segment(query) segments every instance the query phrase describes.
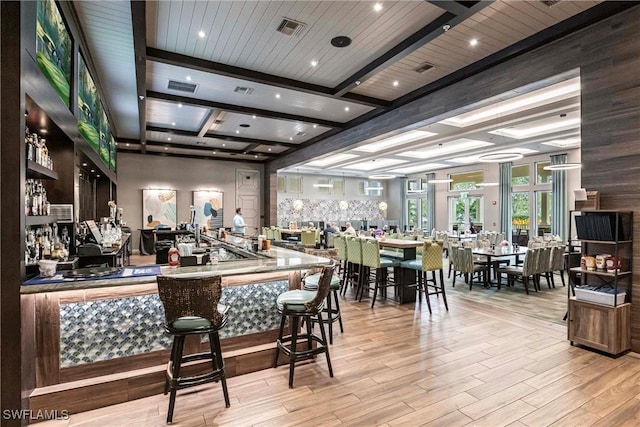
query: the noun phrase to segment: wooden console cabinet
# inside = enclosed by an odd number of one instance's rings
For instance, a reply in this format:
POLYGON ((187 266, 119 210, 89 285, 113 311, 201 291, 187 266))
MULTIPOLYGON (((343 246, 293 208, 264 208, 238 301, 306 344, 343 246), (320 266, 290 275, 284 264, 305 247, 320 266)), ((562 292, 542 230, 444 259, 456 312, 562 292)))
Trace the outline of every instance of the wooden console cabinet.
POLYGON ((630 322, 631 318, 631 304, 627 303, 616 306, 608 306, 570 298, 568 316, 568 337, 572 344, 576 343, 614 355, 621 353, 631 348, 630 322))

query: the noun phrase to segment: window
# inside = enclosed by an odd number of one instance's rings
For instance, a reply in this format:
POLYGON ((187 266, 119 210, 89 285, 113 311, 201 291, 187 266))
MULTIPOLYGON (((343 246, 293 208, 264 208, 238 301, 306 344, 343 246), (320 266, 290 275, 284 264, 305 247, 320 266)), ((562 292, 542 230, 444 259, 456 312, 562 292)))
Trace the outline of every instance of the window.
POLYGON ((459 191, 472 190, 476 188, 475 184, 478 183, 484 182, 484 171, 473 171, 457 174, 450 174, 449 178, 453 180, 450 184, 450 191, 459 191))
POLYGON ((536 184, 547 184, 551 183, 552 171, 544 170, 544 167, 549 166, 551 162, 547 161, 545 162, 540 162, 536 163, 536 184))
POLYGON ((426 178, 423 178, 419 179, 411 179, 407 181, 407 186, 406 190, 408 195, 415 194, 420 194, 426 191, 427 186, 427 182, 426 178))
POLYGON ((428 220, 427 207, 427 200, 428 199, 424 198, 420 200, 420 228, 423 230, 428 230, 431 228, 428 220))
POLYGON ((530 225, 530 215, 529 192, 514 192, 512 195, 512 226, 513 230, 528 230, 530 225))
POLYGON ((537 235, 542 236, 546 233, 551 233, 552 213, 552 191, 536 191, 536 213, 537 235))
POLYGON ((529 165, 525 163, 525 165, 512 166, 512 186, 521 186, 530 184, 529 165))
POLYGON ((278 176, 277 179, 277 192, 280 193, 286 193, 286 176, 278 176))
POLYGON ((417 224, 418 214, 418 205, 416 199, 407 199, 407 216, 408 214, 407 223, 407 229, 411 229, 415 228, 417 224))
POLYGON ((471 196, 469 197, 450 197, 449 214, 450 230, 468 230, 470 221, 474 223, 474 224, 481 225, 483 221, 483 196, 471 196))

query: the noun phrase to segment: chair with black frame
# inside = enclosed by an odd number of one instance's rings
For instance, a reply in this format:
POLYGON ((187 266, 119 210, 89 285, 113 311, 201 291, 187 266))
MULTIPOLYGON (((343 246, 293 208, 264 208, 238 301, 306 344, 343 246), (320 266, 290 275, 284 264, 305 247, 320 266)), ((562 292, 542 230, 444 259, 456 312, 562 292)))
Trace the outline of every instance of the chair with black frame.
POLYGON ((564 276, 565 262, 565 257, 566 245, 556 245, 552 247, 552 249, 550 266, 551 278, 552 285, 555 289, 555 279, 554 281, 555 272, 559 272, 561 280, 563 287, 566 285, 564 276))
POLYGON ((432 312, 429 295, 442 295, 446 310, 448 311, 444 282, 443 265, 443 241, 429 242, 428 241, 423 243, 422 257, 420 259, 403 261, 400 267, 416 270, 416 282, 418 293, 423 290, 430 314, 432 312), (435 272, 439 272, 440 284, 438 284, 435 272), (431 272, 431 279, 428 278, 428 272, 431 272))
POLYGON ((522 280, 527 295, 529 294, 529 290, 528 286, 530 277, 534 285, 534 290, 538 292, 538 287, 536 283, 535 277, 537 269, 538 258, 540 253, 540 249, 529 249, 526 255, 522 266, 509 266, 498 269, 498 282, 500 285, 501 279, 501 274, 507 274, 508 286, 512 286, 516 279, 519 278, 522 280))
POLYGON ((210 382, 221 382, 226 407, 230 406, 220 342, 219 332, 227 323, 227 307, 219 304, 222 292, 220 275, 206 277, 196 278, 179 278, 164 276, 157 276, 158 292, 164 308, 166 322, 164 326, 167 333, 173 337, 172 349, 166 372, 165 387, 164 394, 170 393, 167 423, 172 422, 177 390, 210 382), (207 334, 209 338, 210 352, 205 352, 183 356, 184 341, 186 336, 207 334), (183 363, 191 362, 198 360, 211 360, 212 370, 207 373, 186 377, 180 376, 180 370, 183 363))
POLYGON ((400 266, 400 260, 396 258, 386 258, 380 256, 380 247, 377 239, 364 239, 362 242, 362 278, 359 290, 359 300, 360 302, 365 292, 370 290, 371 274, 373 269, 374 275, 374 281, 373 294, 371 308, 374 307, 378 293, 381 289, 382 296, 386 296, 386 288, 401 286, 396 280, 394 274, 394 280, 389 280, 388 269, 400 266))
POLYGON ((335 269, 334 265, 324 266, 318 281, 318 291, 298 290, 291 290, 279 295, 276 301, 278 310, 281 315, 281 320, 273 363, 273 368, 277 367, 279 356, 281 350, 289 359, 289 388, 293 388, 294 371, 296 361, 309 359, 318 354, 324 353, 327 361, 329 376, 334 377, 330 359, 328 344, 324 327, 320 327, 321 336, 315 335, 312 329, 313 320, 322 326, 323 322, 322 313, 326 299, 330 291, 331 280, 335 269), (290 335, 285 336, 284 332, 287 317, 291 318, 290 335), (300 322, 301 318, 306 325, 306 333, 299 333, 300 322), (306 341, 306 350, 299 350, 298 346, 304 346, 298 340, 306 341), (318 344, 314 349, 313 341, 318 344))
MULTIPOLYGON (((326 299, 326 305, 323 310, 326 315, 326 317, 321 320, 328 325, 329 337, 329 343, 333 345, 333 323, 337 321, 340 327, 340 332, 344 333, 342 318, 339 302, 338 293, 341 287, 341 280, 339 276, 334 274, 331 279, 330 286, 330 291, 326 299)), ((303 278, 303 289, 309 291, 318 291, 320 275, 322 274, 311 269, 307 273, 303 278)), ((315 322, 312 318, 312 323, 316 323, 315 322)))
POLYGON ((477 272, 478 280, 481 280, 480 273, 487 274, 487 266, 483 264, 476 264, 474 261, 472 248, 468 247, 457 247, 453 267, 454 271, 453 284, 454 287, 457 274, 455 273, 460 273, 465 275, 465 280, 468 280, 470 291, 472 288, 474 276, 477 272))

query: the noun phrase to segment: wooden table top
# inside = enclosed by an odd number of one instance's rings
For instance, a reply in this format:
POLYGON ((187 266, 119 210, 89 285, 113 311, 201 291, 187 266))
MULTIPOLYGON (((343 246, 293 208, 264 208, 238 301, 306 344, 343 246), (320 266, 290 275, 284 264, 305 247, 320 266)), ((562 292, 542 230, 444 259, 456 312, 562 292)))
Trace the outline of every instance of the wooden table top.
POLYGON ((493 251, 489 248, 476 248, 472 250, 473 255, 478 255, 498 257, 508 256, 523 255, 527 253, 528 248, 520 246, 517 250, 514 250, 512 246, 504 247, 496 247, 493 251))
POLYGON ((403 249, 408 248, 415 248, 423 246, 423 241, 410 240, 398 239, 378 239, 380 247, 386 247, 403 249))

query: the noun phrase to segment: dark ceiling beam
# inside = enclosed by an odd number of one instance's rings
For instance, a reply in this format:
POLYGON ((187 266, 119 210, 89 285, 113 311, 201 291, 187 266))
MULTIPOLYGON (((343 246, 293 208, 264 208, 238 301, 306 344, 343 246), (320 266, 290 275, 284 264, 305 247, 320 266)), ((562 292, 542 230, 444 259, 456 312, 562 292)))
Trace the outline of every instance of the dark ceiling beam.
POLYGON ((133 0, 130 1, 131 9, 134 51, 138 102, 139 128, 140 141, 142 145, 142 153, 146 152, 144 146, 146 139, 145 126, 146 128, 146 103, 145 99, 146 93, 146 3, 133 0))
POLYGON ((159 141, 151 141, 146 142, 149 147, 165 147, 169 148, 191 150, 198 151, 207 152, 211 154, 215 151, 217 153, 231 154, 250 155, 259 154, 265 161, 265 158, 272 158, 275 156, 272 154, 258 153, 254 153, 246 148, 241 150, 222 148, 210 147, 204 146, 186 145, 188 144, 171 143, 159 141))
POLYGON ((446 0, 425 0, 429 3, 456 15, 460 15, 465 13, 468 9, 468 7, 456 1, 446 0))
MULTIPOLYGON (((341 95, 337 95, 334 89, 327 87, 247 69, 228 65, 150 47, 147 47, 146 52, 147 60, 210 73, 254 82, 310 94, 332 98, 341 98, 341 95)), ((378 108, 387 106, 389 102, 375 98, 364 96, 349 98, 351 102, 378 108)))
POLYGON ((198 133, 198 137, 203 137, 206 133, 213 125, 214 124, 219 113, 214 110, 210 110, 207 114, 206 118, 203 121, 203 123, 199 132, 198 133))
POLYGON ((265 118, 276 119, 314 124, 326 127, 335 128, 344 128, 344 123, 337 122, 292 114, 283 113, 270 110, 261 109, 217 102, 152 91, 147 91, 146 96, 148 98, 168 102, 177 103, 213 109, 217 109, 242 114, 254 115, 265 118))
POLYGON ((363 82, 427 44, 439 36, 445 31, 443 27, 446 25, 452 27, 465 20, 471 16, 492 3, 492 1, 481 1, 470 7, 461 6, 458 14, 447 11, 401 42, 373 61, 368 64, 341 83, 335 89, 337 95, 344 95, 356 87, 363 82))
POLYGON ((184 136, 197 138, 198 137, 216 139, 226 141, 250 144, 256 144, 270 146, 297 147, 300 145, 298 144, 258 139, 227 135, 223 135, 212 132, 207 132, 202 136, 197 132, 178 129, 168 128, 153 126, 147 126, 145 130, 152 132, 161 132, 170 135, 184 136))
MULTIPOLYGON (((262 160, 258 159, 236 159, 221 157, 217 157, 213 155, 209 156, 200 155, 192 154, 184 154, 164 152, 147 151, 144 155, 151 155, 169 157, 175 157, 191 159, 226 161, 237 162, 241 161, 246 163, 250 163, 263 164, 265 159, 262 160)), ((118 152, 136 154, 140 154, 141 152, 137 150, 127 149, 118 149, 118 152)))

